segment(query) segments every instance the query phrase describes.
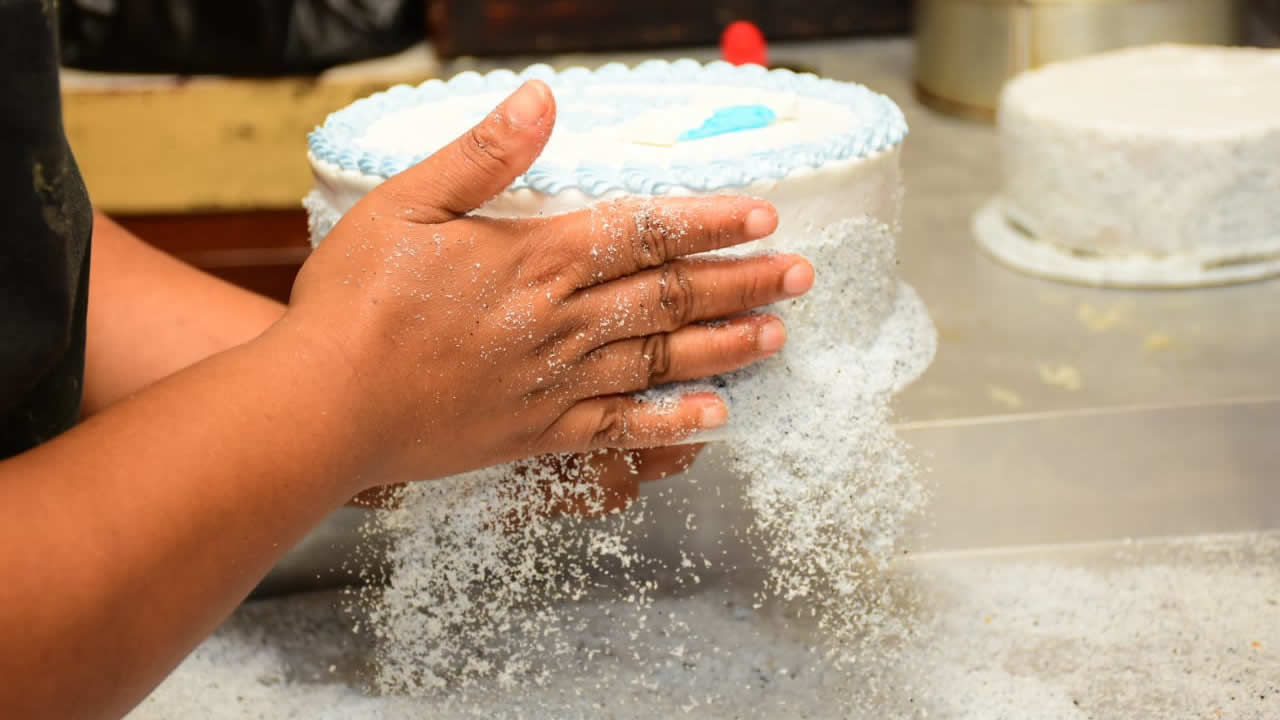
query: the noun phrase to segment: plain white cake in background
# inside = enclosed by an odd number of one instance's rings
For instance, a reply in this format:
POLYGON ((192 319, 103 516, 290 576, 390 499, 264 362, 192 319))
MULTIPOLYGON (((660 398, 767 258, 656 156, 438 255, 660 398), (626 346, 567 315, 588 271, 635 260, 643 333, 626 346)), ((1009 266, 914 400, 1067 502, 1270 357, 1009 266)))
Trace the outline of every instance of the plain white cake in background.
MULTIPOLYGON (((529 171, 478 211, 491 216, 517 217, 564 213, 617 197, 742 193, 767 199, 777 207, 780 223, 775 236, 726 253, 777 249, 806 255, 816 267, 816 287, 808 296, 772 308, 788 325, 789 343, 782 353, 759 366, 713 381, 734 411, 733 430, 750 433, 752 421, 767 422, 777 414, 753 406, 769 403, 783 414, 794 404, 797 416, 815 389, 837 396, 840 386, 868 394, 892 393, 919 375, 932 360, 936 343, 934 328, 917 294, 898 279, 895 243, 902 199, 899 153, 908 128, 895 103, 859 85, 781 70, 684 60, 675 62, 650 61, 631 69, 615 63, 595 70, 572 68, 559 73, 542 64, 521 72, 464 73, 452 79, 382 92, 334 114, 310 136, 310 159, 317 184, 304 203, 310 214, 313 243, 319 244, 336 221, 373 187, 441 148, 471 127, 528 77, 548 82, 557 101, 557 120, 548 145, 529 171)), ((822 422, 821 412, 811 411, 811 422, 822 422)))
POLYGON ((998 259, 1018 269, 1048 277, 1089 284, 1143 287, 1173 287, 1246 281, 1280 273, 1280 51, 1242 48, 1163 45, 1118 51, 1050 65, 1015 77, 1003 91, 998 116, 1003 172, 1003 193, 975 216, 975 230, 982 245, 998 259))

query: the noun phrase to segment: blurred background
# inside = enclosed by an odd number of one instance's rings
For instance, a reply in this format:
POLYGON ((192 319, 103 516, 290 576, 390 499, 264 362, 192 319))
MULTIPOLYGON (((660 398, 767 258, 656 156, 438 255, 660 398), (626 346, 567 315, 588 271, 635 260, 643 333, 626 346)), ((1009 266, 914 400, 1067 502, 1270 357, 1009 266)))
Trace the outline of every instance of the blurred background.
POLYGON ((330 112, 392 83, 413 83, 475 67, 517 66, 537 61, 599 65, 623 52, 636 59, 655 55, 715 58, 721 33, 733 20, 753 21, 769 42, 775 62, 827 74, 818 57, 870 37, 914 44, 913 82, 917 96, 932 108, 981 120, 989 118, 999 86, 1013 72, 1051 60, 1106 48, 1164 40, 1280 45, 1280 0, 751 0, 315 0, 62 0, 65 110, 70 138, 97 206, 117 215, 144 238, 204 268, 274 297, 286 297, 294 274, 307 253, 305 222, 298 202, 311 185, 304 144, 306 133, 330 112))

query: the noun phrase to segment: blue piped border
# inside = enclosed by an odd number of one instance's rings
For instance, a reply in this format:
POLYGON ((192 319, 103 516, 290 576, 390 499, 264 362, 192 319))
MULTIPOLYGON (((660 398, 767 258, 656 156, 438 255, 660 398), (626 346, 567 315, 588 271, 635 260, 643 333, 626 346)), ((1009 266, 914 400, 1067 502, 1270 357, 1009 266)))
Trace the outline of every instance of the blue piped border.
POLYGON ((374 121, 386 114, 450 96, 491 92, 512 93, 525 79, 542 79, 553 89, 599 84, 658 83, 699 83, 783 91, 847 105, 864 121, 849 132, 772 151, 763 151, 721 161, 665 167, 635 165, 618 167, 594 164, 570 168, 539 160, 509 188, 528 188, 548 195, 575 188, 593 197, 616 191, 639 194, 660 194, 676 186, 704 192, 746 186, 759 180, 783 178, 798 168, 816 168, 834 161, 870 156, 902 143, 908 130, 901 111, 893 101, 861 85, 752 65, 736 66, 717 61, 705 65, 686 59, 673 62, 649 60, 631 69, 620 63, 609 63, 593 71, 576 66, 559 73, 546 64, 533 65, 518 74, 506 69, 484 74, 463 72, 446 81, 430 80, 416 87, 401 85, 360 100, 330 116, 308 136, 311 155, 318 160, 348 170, 386 179, 422 161, 426 156, 358 150, 355 143, 374 121))

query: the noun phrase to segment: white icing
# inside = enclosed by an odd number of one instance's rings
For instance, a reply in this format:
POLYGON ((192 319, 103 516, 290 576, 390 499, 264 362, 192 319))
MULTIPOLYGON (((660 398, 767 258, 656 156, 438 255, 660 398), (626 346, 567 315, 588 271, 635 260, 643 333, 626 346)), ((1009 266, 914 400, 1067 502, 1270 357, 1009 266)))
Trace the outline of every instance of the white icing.
MULTIPOLYGON (((618 123, 578 129, 566 122, 558 123, 540 159, 565 167, 600 164, 605 157, 609 165, 665 166, 715 161, 762 151, 777 150, 850 131, 860 120, 849 106, 783 92, 751 88, 712 87, 705 84, 667 85, 629 84, 624 86, 594 85, 579 89, 566 103, 576 115, 611 112, 619 97, 646 95, 678 101, 676 105, 649 107, 618 123), (761 103, 776 112, 779 120, 768 127, 737 132, 699 140, 675 143, 675 137, 698 126, 721 107, 761 103)), ((429 154, 441 148, 473 126, 505 98, 501 92, 446 97, 434 102, 410 107, 377 120, 356 143, 360 149, 410 155, 429 154)))
MULTIPOLYGON (((1033 252, 1024 247, 1015 265, 1037 263, 1062 264, 1053 258, 1073 254, 1079 262, 1129 263, 1127 284, 1156 285, 1184 260, 1206 268, 1280 257, 1280 52, 1254 49, 1158 46, 1117 52, 1052 65, 1015 77, 1002 95, 999 116, 1004 175, 1003 206, 1009 220, 1036 241, 1056 247, 1055 251, 1033 252), (1179 261, 1159 262, 1177 255, 1179 261)), ((1068 274, 1088 283, 1116 273, 1043 266, 1042 274, 1068 274)), ((1184 284, 1188 273, 1178 273, 1169 284, 1184 284)))

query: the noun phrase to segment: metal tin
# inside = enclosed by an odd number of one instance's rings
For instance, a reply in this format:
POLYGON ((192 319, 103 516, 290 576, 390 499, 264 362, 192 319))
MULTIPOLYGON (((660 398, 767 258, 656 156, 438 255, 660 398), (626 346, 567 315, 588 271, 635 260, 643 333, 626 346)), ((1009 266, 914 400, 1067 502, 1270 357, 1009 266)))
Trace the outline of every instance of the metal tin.
POLYGON ((1122 47, 1164 42, 1200 44, 1235 44, 1242 36, 1243 0, 916 0, 916 92, 923 103, 945 112, 991 121, 1004 83, 1016 73, 1060 60, 1122 47))

